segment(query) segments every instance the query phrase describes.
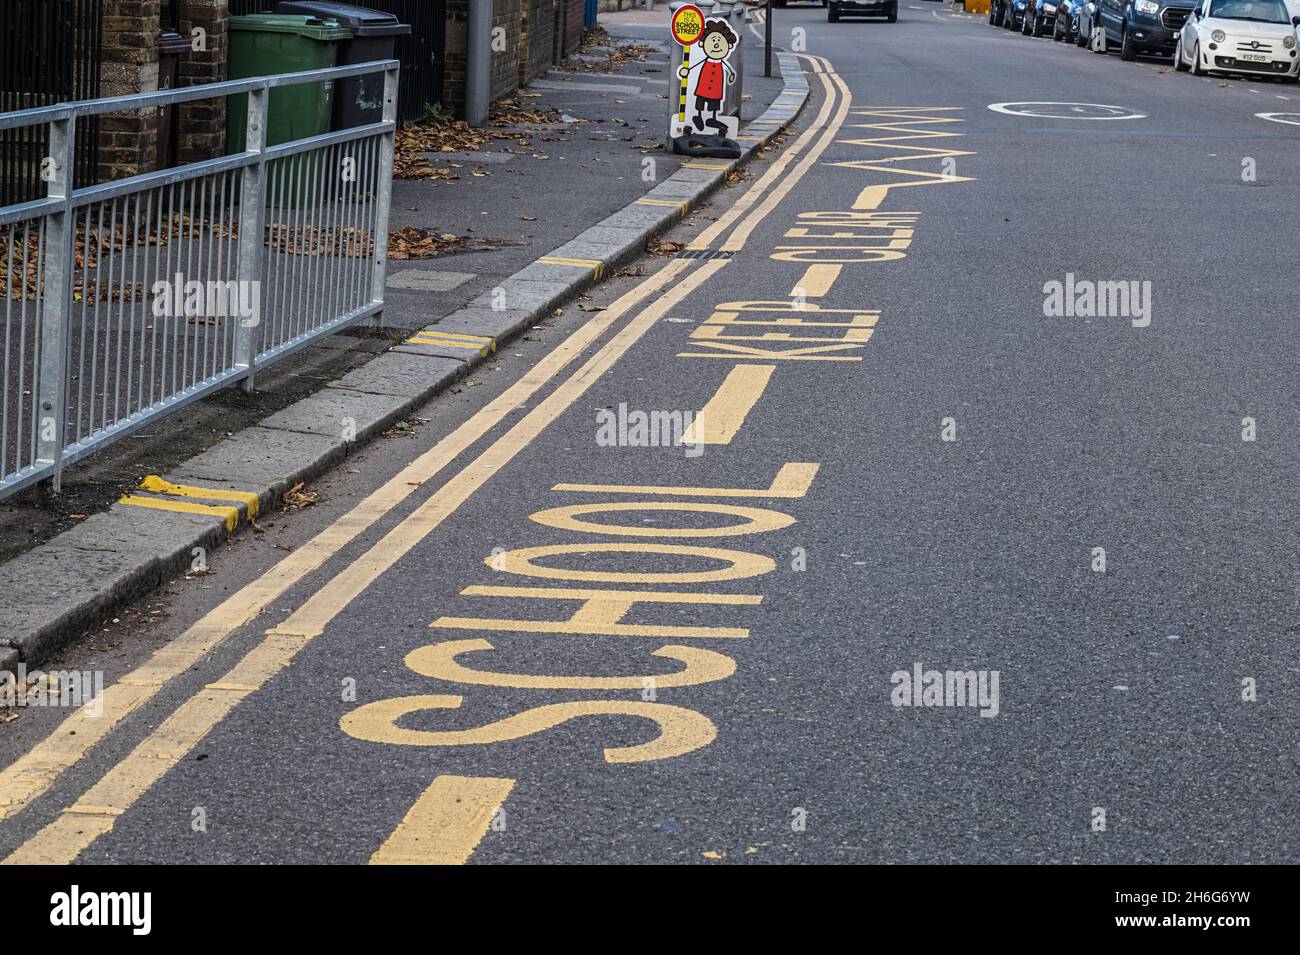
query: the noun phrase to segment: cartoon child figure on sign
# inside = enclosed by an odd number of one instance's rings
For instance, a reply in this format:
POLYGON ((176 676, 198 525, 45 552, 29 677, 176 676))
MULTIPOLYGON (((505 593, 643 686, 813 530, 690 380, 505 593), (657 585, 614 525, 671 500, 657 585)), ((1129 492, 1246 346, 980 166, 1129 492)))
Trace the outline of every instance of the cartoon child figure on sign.
POLYGON ((695 114, 690 120, 698 132, 704 132, 707 125, 724 137, 733 138, 738 133, 739 119, 733 116, 718 116, 729 84, 735 81, 737 75, 727 59, 740 40, 725 19, 707 19, 695 45, 704 56, 691 66, 683 65, 678 73, 688 84, 688 90, 693 89, 695 114), (713 114, 706 119, 706 110, 713 114))

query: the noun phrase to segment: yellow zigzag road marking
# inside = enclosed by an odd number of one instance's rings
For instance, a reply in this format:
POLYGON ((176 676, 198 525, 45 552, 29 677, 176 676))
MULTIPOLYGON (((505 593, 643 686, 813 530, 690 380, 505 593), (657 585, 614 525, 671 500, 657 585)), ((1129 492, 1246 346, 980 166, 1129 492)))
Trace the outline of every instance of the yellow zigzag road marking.
POLYGON ((922 146, 901 145, 904 141, 911 140, 961 137, 961 133, 916 127, 965 122, 959 118, 926 114, 960 110, 962 107, 893 107, 877 109, 853 110, 853 116, 886 119, 890 122, 851 124, 856 128, 898 134, 841 140, 845 144, 878 148, 895 154, 868 159, 825 163, 830 166, 885 173, 916 180, 871 185, 863 188, 853 206, 853 210, 871 210, 879 208, 891 188, 910 186, 975 181, 974 178, 905 168, 895 163, 975 155, 975 152, 922 146))

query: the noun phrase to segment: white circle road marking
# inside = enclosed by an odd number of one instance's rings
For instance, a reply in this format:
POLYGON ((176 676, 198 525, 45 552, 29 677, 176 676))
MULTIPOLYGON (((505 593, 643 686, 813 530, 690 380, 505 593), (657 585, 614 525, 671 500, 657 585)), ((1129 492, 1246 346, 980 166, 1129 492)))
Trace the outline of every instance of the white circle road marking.
POLYGON ((1300 113, 1282 112, 1264 112, 1253 114, 1257 117, 1272 122, 1290 125, 1300 126, 1300 113))
POLYGON ((1011 102, 990 104, 987 108, 993 111, 1009 115, 1039 118, 1077 120, 1120 120, 1146 118, 1145 114, 1123 107, 1101 104, 1058 102, 1011 102))

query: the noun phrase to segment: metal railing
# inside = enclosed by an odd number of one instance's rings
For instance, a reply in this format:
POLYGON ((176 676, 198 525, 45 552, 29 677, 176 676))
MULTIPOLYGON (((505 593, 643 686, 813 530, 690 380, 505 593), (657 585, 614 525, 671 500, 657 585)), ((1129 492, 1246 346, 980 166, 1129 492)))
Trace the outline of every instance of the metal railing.
POLYGON ((237 382, 251 390, 256 370, 326 335, 383 311, 399 62, 392 60, 189 87, 122 98, 100 99, 0 114, 0 131, 44 126, 50 147, 44 167, 47 197, 0 208, 0 340, 0 498, 48 478, 58 491, 63 467, 213 391, 237 382), (248 95, 245 152, 84 188, 72 184, 78 122, 82 118, 243 93, 248 95), (327 82, 377 72, 385 74, 382 121, 269 146, 266 142, 268 100, 274 87, 327 82))

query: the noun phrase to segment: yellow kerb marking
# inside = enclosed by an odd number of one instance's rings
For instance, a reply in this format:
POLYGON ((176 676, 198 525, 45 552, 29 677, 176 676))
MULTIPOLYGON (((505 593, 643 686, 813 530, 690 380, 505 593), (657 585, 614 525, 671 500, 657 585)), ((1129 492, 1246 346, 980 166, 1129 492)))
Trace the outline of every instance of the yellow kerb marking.
POLYGON ((730 169, 732 164, 728 163, 710 163, 698 161, 687 161, 682 163, 682 167, 718 171, 730 169))
POLYGON ((202 504, 188 501, 159 499, 129 495, 118 500, 119 504, 185 513, 212 515, 222 517, 228 531, 233 531, 238 523, 239 516, 238 509, 232 506, 202 504))
POLYGON ((494 815, 515 785, 515 780, 504 778, 451 776, 445 775, 437 778, 421 796, 392 833, 370 859, 370 865, 460 865, 467 861, 490 826, 494 815))
POLYGON ((655 199, 653 198, 645 197, 635 200, 636 203, 649 206, 679 208, 684 214, 689 208, 689 202, 680 200, 655 199))
POLYGON ((477 345, 494 343, 493 339, 489 337, 447 332, 434 329, 426 329, 415 333, 408 341, 426 337, 432 337, 448 339, 477 345))
POLYGON ((473 350, 478 351, 484 358, 497 348, 494 339, 471 336, 462 336, 445 333, 426 331, 418 333, 407 340, 405 344, 428 345, 457 349, 473 350))
POLYGON ((558 265, 590 269, 594 276, 598 280, 603 274, 604 263, 600 260, 554 256, 545 256, 538 258, 537 263, 558 265))
POLYGON ((259 498, 257 493, 171 483, 164 480, 159 475, 149 475, 139 484, 139 489, 156 493, 161 493, 175 496, 237 501, 245 503, 250 520, 256 518, 259 511, 259 498))
POLYGON ((776 366, 768 365, 751 365, 739 364, 730 371, 718 390, 701 411, 682 438, 683 445, 705 444, 720 445, 729 444, 742 427, 747 416, 762 395, 776 366))

